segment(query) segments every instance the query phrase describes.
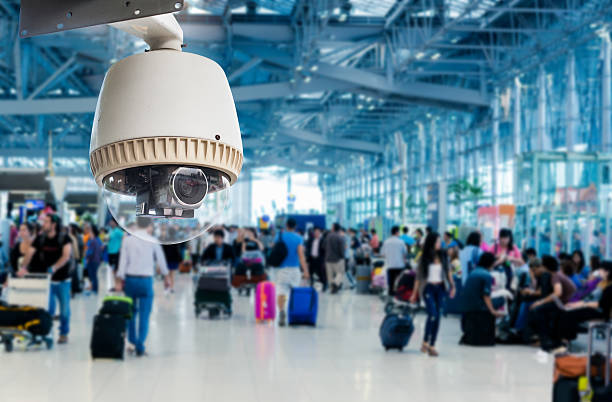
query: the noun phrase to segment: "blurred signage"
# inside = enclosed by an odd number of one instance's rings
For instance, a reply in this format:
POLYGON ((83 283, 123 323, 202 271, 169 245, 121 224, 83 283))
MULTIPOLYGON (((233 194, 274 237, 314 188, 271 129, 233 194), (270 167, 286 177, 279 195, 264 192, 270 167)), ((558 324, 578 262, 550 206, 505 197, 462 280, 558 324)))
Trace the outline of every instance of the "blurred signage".
POLYGON ((597 200, 597 189, 594 183, 591 183, 588 187, 576 188, 577 187, 561 188, 557 188, 555 194, 555 205, 571 204, 583 202, 589 202, 597 200))
POLYGON ((35 210, 43 209, 45 206, 45 202, 41 200, 27 200, 26 199, 25 204, 26 209, 35 210))

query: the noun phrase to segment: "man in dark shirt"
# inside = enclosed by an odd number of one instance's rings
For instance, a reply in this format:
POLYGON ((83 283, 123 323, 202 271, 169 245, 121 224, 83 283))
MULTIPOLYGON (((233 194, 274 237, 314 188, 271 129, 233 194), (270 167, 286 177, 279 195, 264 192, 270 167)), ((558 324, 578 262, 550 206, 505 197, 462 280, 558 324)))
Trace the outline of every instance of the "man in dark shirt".
POLYGON ((344 280, 345 268, 345 237, 340 233, 341 229, 339 223, 334 223, 332 232, 328 234, 325 240, 325 259, 327 274, 327 280, 331 287, 331 294, 337 293, 340 289, 344 280))
POLYGON ((224 262, 222 261, 231 262, 234 260, 234 255, 233 248, 228 244, 224 243, 224 237, 225 235, 223 230, 219 229, 214 231, 214 243, 209 245, 205 250, 202 259, 205 264, 215 262, 224 262))
POLYGON ((480 256, 477 267, 470 273, 463 288, 461 298, 463 310, 462 323, 463 336, 460 342, 464 344, 481 345, 490 345, 494 344, 495 334, 495 318, 504 316, 504 313, 496 310, 504 304, 504 298, 491 299, 491 290, 493 282, 493 278, 490 272, 496 262, 496 257, 491 253, 485 252, 480 256))
POLYGON ((323 286, 322 292, 325 292, 328 286, 327 279, 327 275, 324 262, 324 251, 323 244, 324 240, 322 236, 321 228, 314 228, 306 243, 306 259, 312 274, 310 277, 311 287, 314 283, 314 276, 317 275, 323 286))
POLYGON ((55 310, 56 298, 59 302, 60 312, 60 335, 57 342, 61 344, 67 343, 68 339, 70 316, 71 278, 72 249, 70 237, 66 233, 62 232, 61 219, 58 215, 51 214, 43 216, 42 232, 35 240, 25 256, 18 275, 22 276, 29 272, 34 273, 52 273, 51 280, 49 311, 53 316, 55 310))
POLYGON ((492 253, 483 253, 479 259, 477 268, 470 273, 462 292, 462 306, 464 312, 489 311, 494 317, 503 316, 503 313, 496 311, 504 302, 503 298, 491 300, 491 290, 493 282, 493 278, 489 271, 494 267, 495 257, 492 253))
POLYGON ((553 292, 537 301, 531 305, 528 319, 529 325, 539 336, 541 348, 546 351, 553 351, 561 346, 561 340, 558 336, 559 333, 558 328, 559 318, 563 308, 563 304, 567 303, 572 296, 576 289, 572 282, 563 273, 559 272, 559 263, 555 258, 549 255, 542 256, 542 263, 546 270, 551 276, 551 281, 553 292))

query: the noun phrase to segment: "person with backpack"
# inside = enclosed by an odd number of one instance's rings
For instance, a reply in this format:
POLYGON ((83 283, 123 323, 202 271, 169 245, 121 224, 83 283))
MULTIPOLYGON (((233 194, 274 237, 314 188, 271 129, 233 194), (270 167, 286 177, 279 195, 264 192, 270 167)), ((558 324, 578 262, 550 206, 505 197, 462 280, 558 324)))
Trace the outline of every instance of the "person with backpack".
POLYGON ((286 224, 286 231, 279 231, 275 240, 275 243, 268 259, 269 264, 278 268, 276 272, 275 279, 277 295, 277 303, 279 311, 279 326, 285 326, 287 323, 287 315, 286 311, 287 301, 291 291, 291 288, 299 286, 303 278, 309 280, 309 269, 306 262, 303 238, 296 233, 297 221, 293 218, 288 218, 286 224), (299 269, 302 268, 303 272, 299 269))
POLYGON ((98 269, 102 261, 103 246, 102 241, 98 238, 99 232, 95 224, 86 223, 84 226, 84 232, 88 235, 87 250, 85 256, 85 267, 91 286, 91 292, 97 295, 99 288, 98 269))
POLYGON ((71 282, 71 268, 73 264, 71 239, 62 228, 61 219, 57 214, 47 214, 42 217, 42 233, 36 237, 22 261, 18 276, 22 277, 28 273, 52 273, 51 280, 49 308, 50 315, 54 314, 57 299, 60 311, 60 324, 58 344, 66 344, 68 340, 70 318, 71 282))
POLYGON ((481 234, 477 230, 469 234, 466 242, 466 246, 460 251, 459 256, 461 267, 461 279, 462 285, 465 285, 470 273, 477 267, 479 259, 483 252, 480 247, 481 243, 481 234))

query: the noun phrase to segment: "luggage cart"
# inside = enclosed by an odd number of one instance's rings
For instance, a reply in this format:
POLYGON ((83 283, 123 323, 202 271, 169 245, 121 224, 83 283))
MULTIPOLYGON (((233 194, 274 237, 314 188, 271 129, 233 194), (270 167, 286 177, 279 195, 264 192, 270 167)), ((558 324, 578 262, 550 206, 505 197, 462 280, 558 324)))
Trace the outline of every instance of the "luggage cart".
POLYGON ((206 266, 200 268, 197 274, 194 278, 194 311, 197 318, 203 311, 207 311, 210 319, 217 318, 223 314, 229 318, 232 314, 232 303, 230 279, 231 274, 231 270, 230 266, 206 266))
MULTIPOLYGON (((50 275, 46 274, 28 274, 23 277, 9 277, 7 282, 6 293, 6 301, 5 305, 28 306, 48 310, 50 287, 50 275)), ((9 352, 13 350, 13 343, 16 341, 26 344, 26 349, 43 344, 50 350, 53 346, 53 339, 49 336, 34 335, 27 330, 19 327, 0 327, 0 343, 4 345, 5 351, 9 352)))

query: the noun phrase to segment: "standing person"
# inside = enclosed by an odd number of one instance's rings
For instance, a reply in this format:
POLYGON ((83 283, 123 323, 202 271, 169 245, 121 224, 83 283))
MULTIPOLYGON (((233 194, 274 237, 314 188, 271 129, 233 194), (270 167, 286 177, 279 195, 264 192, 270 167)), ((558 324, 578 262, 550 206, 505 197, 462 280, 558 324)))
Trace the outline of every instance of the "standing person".
POLYGON ((426 305, 427 318, 424 337, 421 352, 426 353, 433 357, 437 357, 438 353, 435 348, 435 344, 440 324, 440 318, 443 301, 449 289, 451 299, 455 297, 455 286, 449 266, 447 255, 441 247, 441 239, 439 233, 432 232, 426 236, 421 257, 418 267, 415 284, 415 289, 418 289, 418 293, 414 292, 410 302, 416 302, 418 294, 422 295, 426 305))
POLYGON ((116 287, 117 279, 116 275, 118 267, 119 255, 123 238, 124 233, 122 229, 120 229, 116 221, 113 218, 109 223, 110 226, 109 239, 107 247, 109 263, 113 273, 113 291, 116 287))
POLYGON ((501 267, 505 273, 506 277, 506 289, 510 290, 511 285, 514 274, 514 267, 519 267, 524 265, 525 263, 522 258, 522 256, 518 248, 514 243, 512 231, 506 228, 504 228, 499 231, 499 238, 493 247, 492 251, 496 258, 495 267, 501 267))
POLYGON ((384 258, 387 271, 387 278, 388 282, 387 284, 390 294, 394 294, 394 290, 393 287, 395 282, 395 278, 405 269, 406 265, 407 252, 406 243, 400 238, 399 233, 400 231, 398 225, 391 228, 391 236, 384 242, 381 250, 381 254, 384 258))
POLYGON ((345 273, 348 280, 350 284, 350 289, 354 289, 356 286, 356 280, 354 276, 354 271, 355 261, 354 254, 353 250, 351 246, 351 238, 350 233, 346 232, 344 228, 341 228, 340 233, 344 238, 345 242, 345 273))
POLYGON ((98 273, 98 269, 102 261, 102 243, 98 236, 99 234, 96 225, 87 223, 84 227, 84 231, 89 239, 87 243, 87 250, 85 256, 85 266, 91 285, 91 291, 95 294, 97 294, 99 289, 98 273))
POLYGON ((162 249, 154 237, 149 234, 153 224, 149 218, 138 217, 137 222, 136 236, 130 236, 123 239, 119 261, 117 291, 122 291, 133 300, 134 311, 128 327, 128 339, 131 345, 130 352, 135 352, 137 356, 145 355, 145 343, 149 327, 149 320, 154 298, 154 291, 153 286, 156 264, 164 278, 165 286, 169 286, 167 263, 162 249))
POLYGON ((310 281, 312 287, 314 284, 314 276, 317 275, 323 286, 322 291, 325 292, 328 287, 326 270, 325 269, 322 233, 320 228, 316 227, 313 230, 306 243, 306 256, 308 265, 311 272, 310 281))
POLYGON ((59 302, 60 314, 60 326, 58 344, 64 344, 68 342, 70 315, 71 283, 70 274, 72 255, 71 241, 68 235, 62 231, 61 218, 55 214, 46 214, 42 219, 42 233, 33 241, 22 262, 18 275, 23 276, 29 272, 36 273, 52 273, 51 280, 49 310, 50 314, 54 315, 56 303, 56 298, 59 302))
POLYGON ((480 246, 482 242, 481 234, 477 230, 469 234, 466 242, 466 246, 460 251, 459 256, 461 267, 461 281, 464 286, 470 274, 478 265, 478 262, 482 253, 480 246))
POLYGON ((380 249, 380 242, 379 238, 375 229, 371 229, 371 234, 370 245, 373 251, 373 253, 379 253, 380 249))
POLYGON ((29 222, 24 222, 19 227, 17 239, 9 254, 9 259, 12 272, 16 273, 22 265, 23 259, 25 257, 33 242, 35 237, 35 225, 29 222))
POLYGON ((331 231, 327 236, 325 240, 325 259, 327 278, 331 288, 331 294, 337 293, 341 288, 344 280, 345 266, 345 241, 344 237, 341 233, 341 228, 338 223, 334 223, 331 231))
POLYGON ((287 255, 276 271, 276 276, 275 280, 278 293, 277 301, 279 312, 279 326, 285 326, 287 318, 286 309, 286 303, 292 287, 298 287, 302 279, 308 280, 310 276, 308 266, 306 262, 303 239, 295 232, 297 224, 295 218, 288 218, 286 224, 286 232, 279 232, 276 238, 276 242, 281 241, 284 243, 287 249, 287 255), (301 265, 303 273, 299 270, 301 265))
MULTIPOLYGON (((200 258, 200 252, 199 254, 200 246, 200 242, 203 240, 199 237, 195 237, 191 239, 190 239, 187 244, 193 266, 194 268, 198 265, 200 258)), ((197 232, 193 232, 196 233, 197 235, 197 232)))
MULTIPOLYGON (((162 247, 166 262, 168 270, 167 285, 165 291, 169 293, 174 293, 174 277, 175 273, 178 269, 180 264, 183 260, 180 244, 175 243, 173 244, 164 244, 162 247)), ((172 239, 176 238, 177 233, 176 228, 172 226, 168 230, 168 238, 172 239)))
POLYGON ((409 230, 407 226, 404 226, 402 230, 402 234, 403 233, 400 237, 402 241, 406 244, 406 246, 409 250, 414 246, 416 242, 415 238, 409 235, 409 230))

